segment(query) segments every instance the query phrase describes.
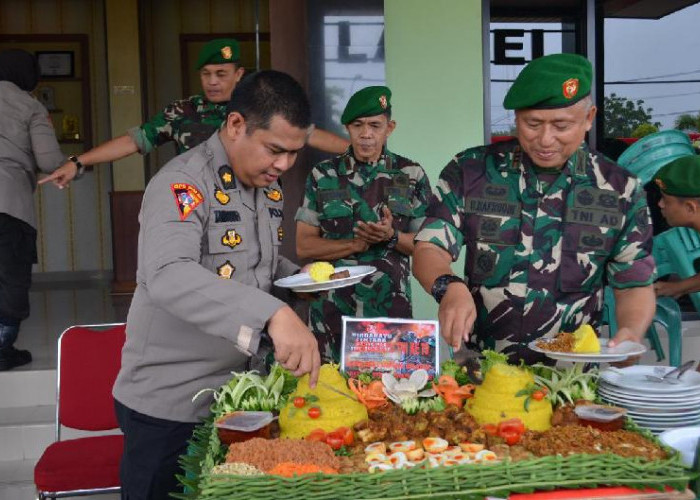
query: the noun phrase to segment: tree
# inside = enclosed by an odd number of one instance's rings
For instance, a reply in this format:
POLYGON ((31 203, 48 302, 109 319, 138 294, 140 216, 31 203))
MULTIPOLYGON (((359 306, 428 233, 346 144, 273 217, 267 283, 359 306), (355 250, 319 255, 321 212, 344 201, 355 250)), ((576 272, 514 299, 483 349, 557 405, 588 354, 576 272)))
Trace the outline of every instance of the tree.
POLYGON ((644 101, 640 99, 635 102, 631 100, 613 93, 604 98, 604 133, 605 137, 630 137, 633 131, 643 124, 649 124, 658 128, 662 124, 659 122, 651 122, 653 108, 644 108, 644 101))
POLYGON ((679 130, 688 130, 700 132, 700 113, 694 116, 689 114, 683 114, 678 116, 674 124, 674 127, 679 130))

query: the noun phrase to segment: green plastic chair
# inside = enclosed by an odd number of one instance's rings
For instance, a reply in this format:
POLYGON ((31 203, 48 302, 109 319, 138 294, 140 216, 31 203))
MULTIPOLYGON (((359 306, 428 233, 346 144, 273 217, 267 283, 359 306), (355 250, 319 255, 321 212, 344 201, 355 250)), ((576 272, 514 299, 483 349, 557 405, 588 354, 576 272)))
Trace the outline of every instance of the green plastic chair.
MULTIPOLYGON (((665 356, 657 330, 657 325, 662 325, 668 334, 669 342, 669 364, 673 366, 680 366, 682 358, 682 318, 680 308, 676 300, 670 297, 657 297, 655 315, 650 326, 645 335, 649 342, 651 347, 656 353, 658 362, 663 361, 665 356)), ((671 254, 675 253, 669 245, 669 235, 665 234, 680 228, 674 228, 654 237, 652 253, 656 262, 658 277, 666 276, 674 273, 674 261, 671 254)), ((606 287, 604 296, 603 323, 608 324, 610 337, 614 336, 618 328, 615 313, 615 302, 612 287, 606 287)))
MULTIPOLYGON (((654 239, 654 248, 659 247, 658 252, 663 255, 659 256, 667 261, 668 267, 663 274, 659 271, 659 276, 674 274, 683 279, 696 275, 698 272, 695 268, 694 262, 700 258, 700 234, 693 229, 684 227, 674 227, 658 235, 654 239)), ((700 292, 694 292, 689 295, 695 309, 700 313, 700 292)), ((657 258, 656 250, 653 255, 657 258)))
POLYGON ((677 130, 664 130, 641 138, 626 149, 617 159, 618 164, 638 177, 644 185, 648 183, 660 168, 677 158, 696 154, 688 135, 684 132, 677 130))

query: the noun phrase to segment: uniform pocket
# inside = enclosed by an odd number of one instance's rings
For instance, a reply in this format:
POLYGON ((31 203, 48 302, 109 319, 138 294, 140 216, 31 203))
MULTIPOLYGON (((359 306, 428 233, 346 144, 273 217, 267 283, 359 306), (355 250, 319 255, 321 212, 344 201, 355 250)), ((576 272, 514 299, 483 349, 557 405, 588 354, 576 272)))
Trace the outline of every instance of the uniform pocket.
POLYGON ((599 227, 582 224, 567 223, 562 238, 562 249, 561 264, 559 270, 559 287, 561 291, 570 292, 588 292, 603 286, 603 273, 614 242, 614 236, 618 232, 611 230, 605 231, 599 227))
POLYGON ((352 205, 349 200, 331 200, 323 203, 323 211, 320 217, 320 225, 323 231, 331 236, 340 237, 352 234, 353 224, 353 210, 352 205))
POLYGON ((595 289, 602 287, 603 283, 602 276, 609 255, 605 252, 583 252, 563 251, 559 273, 559 287, 561 291, 568 292, 589 292, 595 289))
POLYGON ((478 236, 467 243, 468 252, 467 261, 470 283, 481 285, 491 288, 496 287, 504 287, 508 285, 510 273, 513 263, 516 246, 519 240, 520 228, 520 219, 478 215, 471 215, 467 223, 471 227, 469 232, 478 236))

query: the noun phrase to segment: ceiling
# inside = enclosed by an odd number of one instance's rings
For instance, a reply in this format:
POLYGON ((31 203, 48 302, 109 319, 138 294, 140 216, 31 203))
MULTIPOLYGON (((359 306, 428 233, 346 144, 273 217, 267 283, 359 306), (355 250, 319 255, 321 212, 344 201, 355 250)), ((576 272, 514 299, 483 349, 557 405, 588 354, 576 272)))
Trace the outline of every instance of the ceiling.
MULTIPOLYGON (((560 21, 567 18, 579 17, 585 9, 586 1, 582 0, 490 0, 492 20, 507 21, 560 21)), ((608 18, 625 18, 658 19, 691 5, 698 3, 700 0, 597 0, 598 3, 603 5, 604 16, 608 18)))

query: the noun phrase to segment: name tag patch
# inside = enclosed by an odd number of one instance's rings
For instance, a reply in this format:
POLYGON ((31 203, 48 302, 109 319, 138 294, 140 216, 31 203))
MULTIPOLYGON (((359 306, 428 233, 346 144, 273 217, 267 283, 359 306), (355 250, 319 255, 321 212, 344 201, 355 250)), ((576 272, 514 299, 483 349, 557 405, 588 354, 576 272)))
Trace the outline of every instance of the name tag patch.
POLYGON ((567 210, 565 221, 569 222, 594 226, 615 229, 620 229, 622 226, 622 217, 619 213, 606 211, 597 209, 583 209, 571 208, 567 210))
POLYGON ((231 211, 215 210, 215 223, 234 222, 238 222, 242 220, 238 211, 231 211))
POLYGON ((276 208, 268 207, 268 209, 270 217, 275 218, 282 218, 283 216, 283 211, 280 209, 276 208))
POLYGON ((344 200, 350 198, 348 189, 341 189, 339 190, 320 190, 319 193, 320 200, 324 202, 338 200, 344 200))
POLYGON ((466 210, 468 212, 480 214, 514 217, 520 217, 520 206, 518 203, 502 201, 485 198, 470 198, 466 210))

